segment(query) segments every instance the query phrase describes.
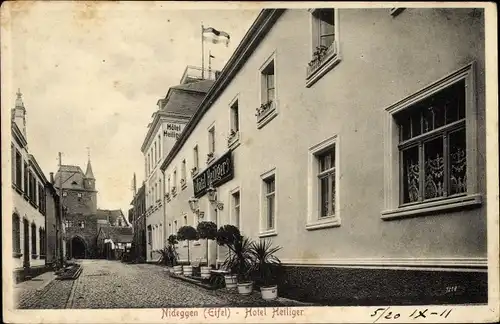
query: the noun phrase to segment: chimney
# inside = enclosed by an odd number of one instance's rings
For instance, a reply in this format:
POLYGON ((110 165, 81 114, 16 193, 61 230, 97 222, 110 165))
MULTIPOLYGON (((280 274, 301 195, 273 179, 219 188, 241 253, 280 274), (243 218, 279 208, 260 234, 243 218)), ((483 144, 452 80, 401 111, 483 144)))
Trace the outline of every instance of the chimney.
POLYGON ((54 173, 52 172, 50 172, 50 183, 53 184, 55 183, 54 178, 54 173))

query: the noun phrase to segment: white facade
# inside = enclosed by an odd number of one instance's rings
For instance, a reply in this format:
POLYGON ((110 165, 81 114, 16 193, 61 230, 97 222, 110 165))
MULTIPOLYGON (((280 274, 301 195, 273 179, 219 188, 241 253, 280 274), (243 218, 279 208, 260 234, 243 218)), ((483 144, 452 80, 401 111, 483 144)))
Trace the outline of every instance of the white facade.
POLYGON ((150 261, 158 259, 160 255, 156 251, 163 248, 165 239, 164 210, 163 200, 165 192, 163 181, 163 175, 159 167, 164 158, 182 130, 185 123, 177 118, 168 117, 168 113, 158 111, 155 116, 149 130, 143 146, 143 150, 145 165, 145 186, 146 212, 147 250, 147 260, 150 261))
POLYGON ((26 132, 24 116, 25 112, 20 93, 18 93, 18 98, 16 101, 16 106, 13 110, 11 151, 11 155, 13 206, 12 215, 13 259, 13 265, 14 269, 19 269, 25 267, 37 267, 45 265, 46 243, 46 237, 45 233, 46 223, 46 198, 45 185, 47 181, 36 161, 34 157, 29 153, 26 132))
MULTIPOLYGON (((220 80, 232 74, 229 82, 218 80, 194 119, 186 126, 192 131, 176 145, 162 167, 171 187, 182 188, 176 196, 165 200, 167 226, 173 234, 184 223, 196 227, 199 218, 190 209, 188 201, 193 195, 193 173, 179 174, 185 164, 188 171, 195 166, 200 173, 230 149, 234 166, 234 178, 216 188, 218 200, 224 206, 220 211, 203 196, 198 201, 205 220, 215 221, 217 225, 236 224, 244 235, 253 239, 268 238, 283 248, 278 256, 287 265, 416 266, 486 266, 486 244, 484 156, 485 145, 484 122, 484 35, 480 16, 473 17, 470 10, 407 9, 395 17, 388 9, 331 9, 333 42, 328 47, 325 61, 318 64, 312 61, 317 35, 317 19, 313 10, 285 10, 265 35, 259 34, 266 24, 253 27, 244 48, 238 48, 221 74, 220 80), (461 80, 467 85, 465 116, 451 126, 466 125, 467 187, 443 197, 407 205, 397 201, 403 190, 399 185, 398 135, 395 131, 394 113, 461 80), (437 228, 447 228, 446 239, 436 233, 437 228), (252 36, 259 45, 250 50, 252 36), (236 64, 243 64, 233 75, 236 64), (233 113, 237 101, 238 113, 233 113)), ((204 246, 192 246, 191 260, 204 257, 204 246)), ((181 246, 181 260, 186 258, 185 248, 181 246)))

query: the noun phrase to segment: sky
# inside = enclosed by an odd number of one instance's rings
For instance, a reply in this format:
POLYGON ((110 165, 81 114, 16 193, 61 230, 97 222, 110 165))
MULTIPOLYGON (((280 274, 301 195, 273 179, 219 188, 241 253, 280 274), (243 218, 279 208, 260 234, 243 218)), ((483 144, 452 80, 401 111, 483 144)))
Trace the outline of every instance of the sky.
POLYGON ((36 2, 13 11, 10 18, 10 49, 1 53, 8 56, 10 85, 6 100, 12 109, 15 101, 15 93, 20 87, 27 112, 27 126, 28 148, 48 178, 50 172, 57 172, 58 152, 62 152, 62 164, 80 165, 85 173, 88 146, 98 192, 98 209, 122 209, 126 215, 132 199, 131 181, 135 171, 139 185, 144 178, 144 162, 140 148, 158 100, 166 95, 169 87, 178 84, 186 65, 201 65, 201 24, 229 33, 231 37, 230 45, 205 43, 206 58, 210 49, 214 57, 212 67, 221 70, 258 14, 260 10, 191 10, 174 8, 166 3, 108 2, 94 4, 58 2, 36 2))

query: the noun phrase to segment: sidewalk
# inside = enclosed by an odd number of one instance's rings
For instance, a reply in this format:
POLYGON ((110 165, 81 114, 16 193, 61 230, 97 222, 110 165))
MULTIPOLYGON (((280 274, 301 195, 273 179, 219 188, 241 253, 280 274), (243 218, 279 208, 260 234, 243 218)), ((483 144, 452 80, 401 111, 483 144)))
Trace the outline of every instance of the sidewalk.
POLYGON ((26 281, 21 282, 15 285, 14 287, 15 305, 20 306, 30 304, 37 294, 37 292, 40 292, 52 282, 56 277, 55 273, 52 271, 48 271, 38 276, 26 281))

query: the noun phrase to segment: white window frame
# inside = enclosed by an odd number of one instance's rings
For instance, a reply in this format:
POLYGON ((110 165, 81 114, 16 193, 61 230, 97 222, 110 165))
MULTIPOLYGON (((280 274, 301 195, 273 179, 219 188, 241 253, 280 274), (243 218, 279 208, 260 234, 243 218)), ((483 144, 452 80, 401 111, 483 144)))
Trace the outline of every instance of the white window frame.
POLYGON ((195 144, 193 148, 193 168, 197 168, 195 170, 191 172, 193 177, 197 175, 199 171, 199 145, 197 144, 195 144))
MULTIPOLYGON (((309 88, 321 78, 341 61, 340 42, 339 13, 339 8, 330 8, 334 10, 334 41, 325 57, 322 61, 317 68, 306 74, 306 87, 309 88)), ((314 13, 319 9, 330 9, 328 8, 315 8, 313 9, 309 9, 310 15, 310 38, 311 60, 312 58, 312 54, 315 50, 314 45, 315 42, 313 38, 316 36, 316 28, 317 18, 314 17, 314 13)))
POLYGON ((228 144, 228 148, 234 150, 240 143, 240 136, 241 130, 240 115, 239 94, 238 94, 230 101, 229 106, 229 121, 228 144), (238 117, 236 121, 236 123, 238 126, 238 130, 234 130, 235 122, 234 111, 233 107, 236 103, 238 106, 238 117), (235 131, 235 135, 231 135, 231 131, 235 131))
POLYGON ((181 162, 181 189, 184 190, 187 186, 187 164, 186 159, 183 159, 181 162))
POLYGON ((268 90, 265 87, 265 78, 263 72, 269 65, 272 61, 274 66, 274 99, 271 105, 267 110, 260 115, 256 113, 257 121, 257 128, 259 129, 263 127, 267 124, 278 115, 279 101, 278 86, 277 82, 278 78, 277 59, 277 50, 275 50, 264 62, 260 67, 258 73, 258 84, 260 85, 259 100, 259 107, 256 108, 259 109, 260 105, 264 103, 264 92, 268 90))
POLYGON ((278 180, 276 168, 275 167, 260 175, 261 184, 260 187, 260 226, 259 237, 264 237, 275 236, 279 233, 277 232, 278 216, 278 192, 277 188, 278 180), (266 180, 274 176, 275 185, 274 198, 274 227, 271 229, 267 228, 267 205, 266 200, 267 184, 266 180))
POLYGON ((477 163, 477 97, 475 79, 475 61, 455 71, 385 109, 387 113, 385 135, 384 191, 384 209, 381 213, 383 221, 399 218, 422 216, 432 213, 470 206, 478 206, 482 204, 482 195, 478 190, 477 163), (453 197, 413 204, 408 206, 400 207, 400 165, 398 144, 399 140, 399 127, 395 119, 394 115, 460 80, 465 80, 466 105, 465 110, 466 135, 467 183, 467 193, 458 197, 453 197))
POLYGON ((207 164, 209 164, 215 160, 215 156, 216 146, 217 145, 216 140, 216 125, 214 121, 208 128, 208 141, 207 160, 207 164), (212 157, 208 159, 208 154, 209 154, 212 153, 212 157))
POLYGON ((237 227, 240 229, 240 233, 242 231, 241 206, 241 190, 240 186, 237 186, 229 191, 230 215, 230 223, 236 226, 236 224, 237 223, 238 223, 237 227), (239 193, 239 209, 238 222, 237 222, 236 221, 235 208, 236 207, 234 203, 234 195, 235 193, 239 193))
POLYGON ((176 196, 178 192, 177 191, 177 170, 175 167, 172 174, 172 181, 171 194, 174 198, 176 196))
POLYGON ((308 161, 308 203, 306 229, 309 230, 314 230, 326 228, 337 227, 341 226, 340 211, 339 186, 340 178, 340 166, 339 162, 340 150, 338 135, 336 134, 309 148, 308 161), (326 151, 334 146, 335 148, 335 210, 333 215, 326 217, 321 217, 320 213, 319 184, 318 176, 319 168, 317 156, 321 153, 326 151))

